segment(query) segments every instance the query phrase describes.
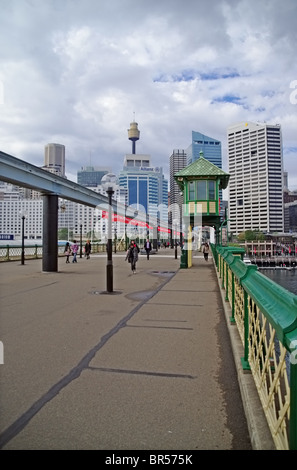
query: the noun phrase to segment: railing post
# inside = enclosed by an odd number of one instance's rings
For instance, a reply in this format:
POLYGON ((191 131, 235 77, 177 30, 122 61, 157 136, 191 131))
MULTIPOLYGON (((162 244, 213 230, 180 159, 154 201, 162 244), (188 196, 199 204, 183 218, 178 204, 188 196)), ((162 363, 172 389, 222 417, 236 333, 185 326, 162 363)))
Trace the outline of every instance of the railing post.
POLYGON ((248 361, 249 351, 249 325, 248 304, 248 295, 246 291, 245 290, 243 291, 244 295, 244 357, 240 359, 244 370, 250 370, 250 366, 248 361))
POLYGON ((289 443, 289 450, 297 450, 297 357, 294 357, 295 363, 293 363, 293 359, 291 359, 290 364, 290 422, 289 443))
POLYGON ((235 323, 235 285, 234 274, 232 270, 232 314, 230 318, 230 322, 233 323, 235 323))
POLYGON ((225 299, 226 301, 230 300, 228 298, 228 276, 229 272, 228 274, 229 268, 227 262, 226 264, 226 279, 225 283, 226 287, 226 292, 225 299))

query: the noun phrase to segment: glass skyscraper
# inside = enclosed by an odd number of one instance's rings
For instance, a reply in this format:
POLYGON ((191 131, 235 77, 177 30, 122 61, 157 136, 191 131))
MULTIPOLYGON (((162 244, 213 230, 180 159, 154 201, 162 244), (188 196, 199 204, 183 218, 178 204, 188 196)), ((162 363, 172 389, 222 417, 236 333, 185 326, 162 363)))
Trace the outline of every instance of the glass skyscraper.
POLYGON ((149 155, 130 154, 125 157, 123 169, 119 175, 119 183, 121 187, 127 188, 127 200, 126 204, 157 218, 159 213, 160 219, 167 221, 168 213, 168 181, 164 178, 163 169, 160 167, 152 167, 149 155))
POLYGON ((205 159, 206 159, 221 169, 222 169, 222 155, 221 142, 213 138, 207 136, 199 132, 192 131, 192 142, 186 150, 187 156, 187 163, 188 165, 192 163, 200 157, 201 150, 205 159))

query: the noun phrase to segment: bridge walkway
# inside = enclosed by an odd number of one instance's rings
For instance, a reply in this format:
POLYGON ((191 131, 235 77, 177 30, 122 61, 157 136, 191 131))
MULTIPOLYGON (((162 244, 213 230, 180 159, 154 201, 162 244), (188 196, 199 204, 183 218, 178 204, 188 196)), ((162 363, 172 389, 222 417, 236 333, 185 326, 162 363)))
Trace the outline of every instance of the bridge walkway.
POLYGON ((4 346, 4 364, 0 366, 0 448, 15 450, 198 450, 228 450, 273 449, 269 435, 250 376, 241 372, 240 357, 227 320, 214 264, 212 258, 207 262, 200 256, 194 257, 192 269, 179 269, 180 260, 174 258, 174 250, 162 249, 148 260, 144 254, 140 256, 136 275, 132 274, 123 254, 113 255, 113 294, 106 294, 106 255, 91 255, 91 259, 77 257, 79 262, 66 264, 64 258, 59 258, 59 271, 52 273, 42 273, 42 260, 31 260, 22 265, 18 262, 1 263, 1 340, 4 346))

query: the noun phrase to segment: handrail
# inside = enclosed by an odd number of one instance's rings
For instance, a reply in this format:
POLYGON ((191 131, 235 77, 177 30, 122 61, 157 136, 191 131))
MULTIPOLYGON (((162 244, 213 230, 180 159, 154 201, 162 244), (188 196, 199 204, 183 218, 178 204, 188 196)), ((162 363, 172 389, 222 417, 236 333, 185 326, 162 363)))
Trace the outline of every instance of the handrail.
POLYGON ((237 324, 244 347, 244 356, 242 363, 245 369, 251 370, 273 438, 278 449, 297 450, 297 296, 277 284, 259 272, 256 265, 246 265, 242 260, 244 249, 210 244, 219 275, 223 279, 222 288, 226 289, 226 298, 232 306, 232 316, 235 302, 237 310, 235 315, 237 324), (280 354, 275 338, 283 346, 284 352, 280 354), (232 282, 227 281, 232 277, 232 282), (243 292, 238 291, 239 287, 243 292))
POLYGON ((297 296, 287 290, 274 282, 259 272, 256 265, 245 265, 238 256, 236 256, 227 248, 218 247, 217 250, 225 260, 246 291, 255 301, 262 311, 268 318, 270 322, 277 331, 277 336, 284 346, 286 346, 286 333, 297 330, 297 296))

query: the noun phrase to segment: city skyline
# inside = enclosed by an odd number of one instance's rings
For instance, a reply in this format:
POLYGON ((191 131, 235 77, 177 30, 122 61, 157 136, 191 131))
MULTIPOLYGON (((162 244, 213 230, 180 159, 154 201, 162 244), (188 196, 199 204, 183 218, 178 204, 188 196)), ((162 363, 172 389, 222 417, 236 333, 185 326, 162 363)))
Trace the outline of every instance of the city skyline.
POLYGON ((169 157, 174 149, 185 149, 191 139, 191 131, 196 130, 222 142, 222 168, 228 172, 227 145, 227 128, 237 123, 248 121, 282 125, 284 170, 288 172, 288 185, 291 190, 297 190, 297 72, 296 53, 297 33, 295 25, 297 5, 295 0, 260 2, 253 0, 226 0, 216 3, 215 10, 207 0, 187 0, 187 9, 181 0, 167 0, 151 5, 141 0, 136 4, 130 0, 102 2, 87 0, 83 4, 77 0, 60 2, 55 0, 22 2, 14 0, 7 2, 1 1, 0 35, 0 53, 2 64, 0 75, 0 100, 1 150, 40 167, 43 163, 43 148, 49 142, 58 142, 66 147, 66 172, 68 179, 75 181, 80 165, 111 166, 116 174, 121 168, 123 155, 130 152, 131 144, 128 139, 127 129, 134 118, 138 122, 141 138, 137 143, 137 153, 151 155, 153 165, 163 167, 165 176, 169 180, 169 157))

